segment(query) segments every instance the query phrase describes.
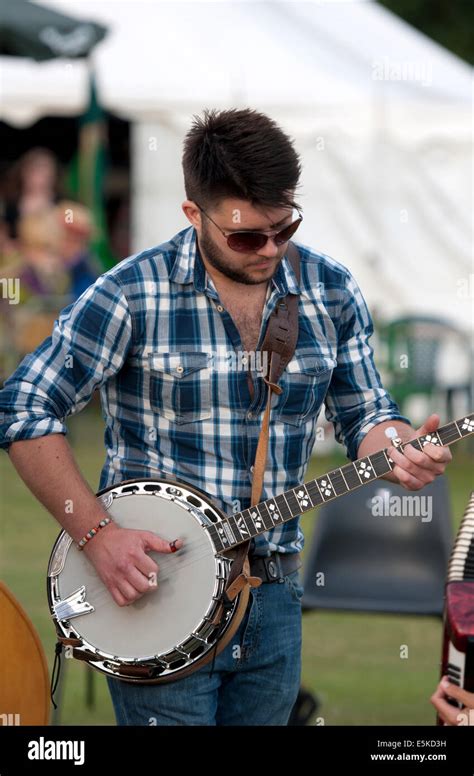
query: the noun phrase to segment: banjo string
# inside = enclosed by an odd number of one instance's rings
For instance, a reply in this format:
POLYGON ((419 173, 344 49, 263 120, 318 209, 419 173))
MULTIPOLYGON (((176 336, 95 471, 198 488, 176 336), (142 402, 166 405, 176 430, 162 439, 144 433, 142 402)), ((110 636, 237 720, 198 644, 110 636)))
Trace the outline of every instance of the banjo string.
MULTIPOLYGON (((179 557, 166 558, 158 563, 157 585, 150 585, 150 591, 155 590, 165 581, 178 573, 182 570, 191 566, 209 556, 209 546, 207 542, 197 540, 184 546, 194 549, 192 558, 187 561, 177 564, 179 557), (206 552, 199 553, 199 547, 206 548, 206 552)), ((103 603, 111 598, 111 594, 104 584, 104 589, 100 591, 94 596, 94 600, 90 602, 92 605, 103 603)), ((147 590, 143 595, 146 595, 147 590)))

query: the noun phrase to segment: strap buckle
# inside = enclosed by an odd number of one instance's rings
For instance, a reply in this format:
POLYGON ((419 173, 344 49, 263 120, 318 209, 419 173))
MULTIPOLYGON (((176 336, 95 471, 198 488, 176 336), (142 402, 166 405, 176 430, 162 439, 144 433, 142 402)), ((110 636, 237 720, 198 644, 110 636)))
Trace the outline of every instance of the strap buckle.
POLYGON ((284 575, 281 563, 280 555, 277 552, 268 557, 262 557, 262 558, 267 576, 270 580, 282 579, 284 575))

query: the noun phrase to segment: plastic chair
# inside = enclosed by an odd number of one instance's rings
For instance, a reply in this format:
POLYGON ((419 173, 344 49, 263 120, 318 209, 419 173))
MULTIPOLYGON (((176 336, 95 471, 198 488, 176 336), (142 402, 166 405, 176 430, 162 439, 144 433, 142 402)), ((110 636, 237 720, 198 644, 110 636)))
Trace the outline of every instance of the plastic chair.
POLYGON ((302 602, 304 610, 321 609, 332 609, 442 616, 443 608, 445 576, 453 539, 453 533, 447 479, 442 476, 421 490, 412 493, 387 481, 375 481, 354 492, 322 506, 305 566, 303 578, 305 590, 302 602))
POLYGON ((386 355, 385 367, 388 373, 388 386, 391 394, 402 410, 407 399, 415 394, 422 394, 429 397, 440 394, 444 397, 447 417, 451 418, 454 393, 461 392, 466 396, 466 407, 471 405, 471 388, 469 363, 472 350, 472 345, 468 336, 445 320, 429 316, 412 316, 395 320, 381 327, 379 331, 381 343, 385 345, 386 355))
MULTIPOLYGON (((302 600, 303 612, 317 609, 443 616, 445 578, 453 539, 453 532, 447 478, 441 475, 432 483, 419 491, 411 492, 387 481, 375 481, 320 508, 318 520, 303 572, 304 595, 302 600), (409 504, 428 507, 409 516, 402 508, 400 517, 394 514, 398 506, 409 504), (418 497, 412 502, 392 500, 408 497, 418 497), (418 501, 423 496, 429 501, 418 501), (426 513, 423 521, 420 511, 426 513), (429 509, 431 503, 431 521, 429 509)), ((301 687, 288 725, 308 724, 319 704, 318 698, 314 697, 314 707, 304 721, 299 721, 302 709, 307 710, 310 691, 301 687)))

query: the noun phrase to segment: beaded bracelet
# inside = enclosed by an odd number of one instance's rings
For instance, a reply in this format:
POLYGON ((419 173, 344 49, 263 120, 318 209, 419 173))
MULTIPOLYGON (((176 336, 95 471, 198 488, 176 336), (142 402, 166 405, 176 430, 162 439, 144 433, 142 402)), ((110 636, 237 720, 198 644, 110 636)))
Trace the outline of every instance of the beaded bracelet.
POLYGON ((86 534, 78 543, 78 549, 82 550, 86 543, 92 539, 97 533, 113 520, 109 517, 104 517, 97 526, 91 529, 86 534))

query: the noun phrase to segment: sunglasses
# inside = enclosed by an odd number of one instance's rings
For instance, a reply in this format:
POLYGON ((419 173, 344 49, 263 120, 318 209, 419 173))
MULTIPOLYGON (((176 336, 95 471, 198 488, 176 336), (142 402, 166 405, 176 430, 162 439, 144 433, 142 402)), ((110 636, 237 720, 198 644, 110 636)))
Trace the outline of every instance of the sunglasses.
POLYGON ((278 232, 272 235, 268 235, 262 232, 254 231, 242 231, 226 232, 196 203, 199 209, 219 230, 226 239, 229 247, 236 252, 254 252, 263 248, 266 244, 269 238, 273 238, 276 245, 279 246, 289 241, 296 231, 303 219, 301 213, 296 220, 278 232))

